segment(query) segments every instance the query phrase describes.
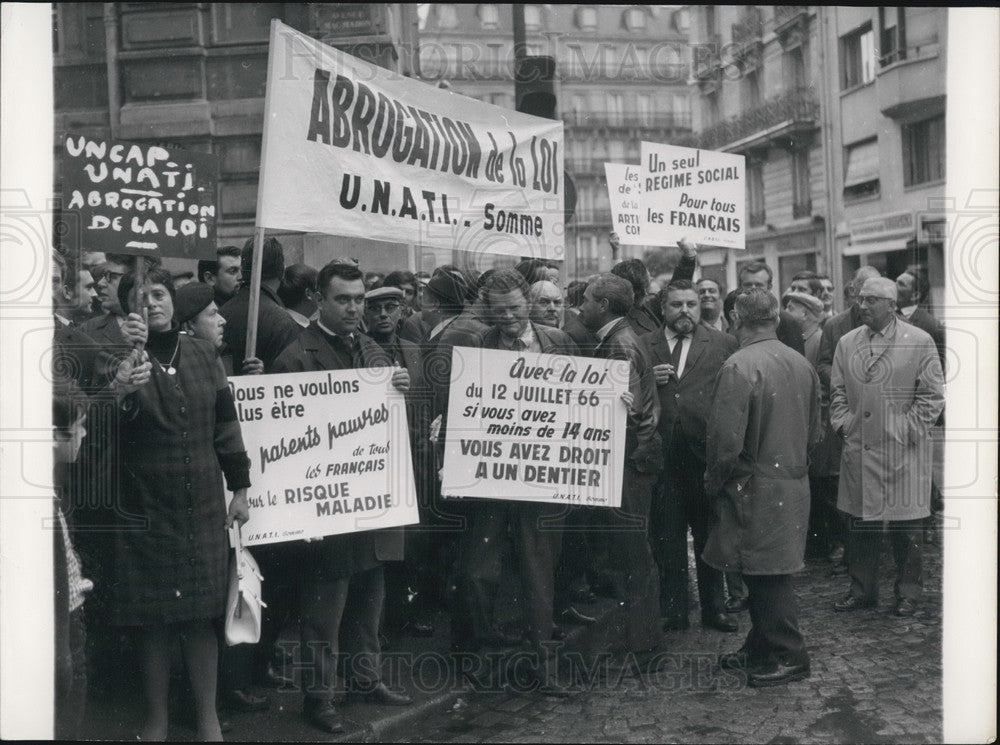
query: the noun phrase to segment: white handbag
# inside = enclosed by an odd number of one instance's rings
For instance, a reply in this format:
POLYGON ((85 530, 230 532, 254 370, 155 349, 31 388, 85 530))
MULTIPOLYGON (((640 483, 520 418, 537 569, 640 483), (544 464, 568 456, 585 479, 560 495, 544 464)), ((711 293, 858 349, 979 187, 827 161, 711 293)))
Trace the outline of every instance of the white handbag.
POLYGON ((225 620, 225 637, 227 644, 231 646, 243 643, 255 644, 260 640, 262 608, 267 606, 262 599, 262 577, 257 563, 248 550, 242 546, 240 527, 236 521, 229 530, 231 544, 236 551, 229 568, 229 578, 225 620))

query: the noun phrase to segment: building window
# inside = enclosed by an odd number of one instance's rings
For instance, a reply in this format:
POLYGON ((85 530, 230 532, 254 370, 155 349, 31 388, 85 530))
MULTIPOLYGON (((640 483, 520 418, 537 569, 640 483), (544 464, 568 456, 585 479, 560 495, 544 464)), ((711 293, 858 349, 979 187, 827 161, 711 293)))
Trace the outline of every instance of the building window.
POLYGON ((477 12, 481 25, 484 30, 494 30, 499 28, 499 7, 495 4, 479 4, 477 12))
POLYGON ((456 28, 458 24, 457 8, 455 4, 440 4, 437 6, 438 14, 438 26, 442 29, 449 29, 456 28))
POLYGON ((763 178, 763 166, 760 162, 747 163, 747 192, 748 219, 750 227, 759 227, 765 224, 766 217, 763 178))
POLYGON ((625 142, 618 140, 611 140, 608 145, 609 162, 625 162, 625 142))
POLYGON ((745 73, 743 80, 743 109, 748 110, 758 107, 760 103, 760 87, 758 70, 754 69, 745 73))
POLYGON ((624 24, 626 29, 630 31, 634 31, 643 30, 646 25, 646 13, 644 9, 635 7, 626 10, 623 15, 624 24))
POLYGON ((805 149, 797 149, 791 152, 792 170, 793 200, 793 218, 800 218, 812 215, 809 159, 809 151, 805 149))
POLYGON ((905 19, 904 9, 900 7, 879 7, 879 59, 880 65, 884 67, 906 58, 905 19))
POLYGON ((212 4, 213 40, 217 43, 239 43, 267 41, 270 33, 270 23, 272 18, 283 19, 283 3, 219 3, 212 4))
POLYGON ((612 124, 622 124, 623 107, 623 95, 615 93, 613 94, 608 94, 607 97, 608 122, 612 124))
POLYGON ((945 176, 945 123, 944 115, 902 126, 904 170, 904 185, 909 186, 943 180, 945 176))
POLYGON ((540 30, 542 26, 541 9, 539 5, 524 5, 525 30, 528 32, 536 32, 540 30))
POLYGON ((720 122, 720 112, 718 94, 714 92, 703 97, 704 103, 704 112, 707 125, 711 126, 720 122))
POLYGON ((842 37, 840 41, 841 77, 841 89, 845 90, 872 82, 874 78, 874 60, 875 56, 874 35, 869 23, 856 31, 842 37))
POLYGON ((594 31, 597 27, 597 11, 595 7, 586 6, 577 8, 576 13, 576 24, 579 29, 586 31, 594 31))
POLYGON ((639 124, 643 126, 651 126, 652 122, 652 96, 649 94, 643 94, 641 93, 637 95, 637 111, 639 124))
POLYGON ((879 174, 879 161, 877 137, 845 147, 845 165, 844 194, 845 198, 860 198, 879 194, 880 189, 879 174))
POLYGON ((718 33, 716 14, 716 7, 713 5, 704 5, 705 32, 705 37, 704 41, 711 44, 715 39, 718 33))
POLYGON ((58 3, 53 5, 54 33, 54 54, 103 62, 105 59, 106 35, 103 17, 103 3, 58 3))
POLYGON ((816 271, 816 252, 804 253, 780 256, 778 259, 778 275, 775 279, 775 283, 778 288, 787 288, 791 282, 791 278, 800 272, 805 271, 816 271))
POLYGON ((691 126, 691 114, 689 98, 685 95, 681 94, 673 94, 673 112, 672 114, 674 126, 683 127, 687 128, 691 126))
POLYGON ((786 89, 793 90, 806 87, 806 75, 804 57, 802 47, 798 46, 789 50, 783 54, 784 72, 786 89))

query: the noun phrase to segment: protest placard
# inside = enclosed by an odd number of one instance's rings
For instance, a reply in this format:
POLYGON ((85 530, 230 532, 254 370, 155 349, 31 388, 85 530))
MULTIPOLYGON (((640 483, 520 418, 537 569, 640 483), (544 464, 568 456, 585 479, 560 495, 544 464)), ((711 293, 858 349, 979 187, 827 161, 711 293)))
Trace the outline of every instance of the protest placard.
POLYGON ((451 249, 553 259, 563 259, 564 188, 563 165, 563 123, 500 108, 402 76, 353 57, 275 21, 272 25, 258 215, 258 227, 318 232, 451 249))
POLYGON ((96 139, 82 135, 65 137, 61 169, 63 211, 78 216, 63 239, 72 249, 113 253, 199 259, 216 257, 216 240, 218 159, 211 154, 138 143, 96 139))
POLYGON ((617 234, 621 245, 648 245, 648 241, 644 239, 644 227, 640 200, 641 190, 640 169, 638 165, 615 163, 604 163, 610 205, 613 221, 613 229, 617 234))
POLYGON ((534 353, 460 347, 454 348, 442 486, 442 496, 492 498, 509 500, 560 503, 582 506, 620 507, 624 459, 626 409, 620 394, 629 387, 629 362, 534 353))
POLYGON ((746 201, 745 156, 642 141, 640 171, 642 187, 641 203, 645 237, 653 245, 675 245, 685 237, 697 244, 740 249, 745 249, 745 205, 746 201))
POLYGON ((249 490, 250 518, 243 531, 245 545, 258 545, 418 523, 404 396, 390 385, 392 368, 366 368, 348 370, 230 377, 243 437, 251 463, 249 490))

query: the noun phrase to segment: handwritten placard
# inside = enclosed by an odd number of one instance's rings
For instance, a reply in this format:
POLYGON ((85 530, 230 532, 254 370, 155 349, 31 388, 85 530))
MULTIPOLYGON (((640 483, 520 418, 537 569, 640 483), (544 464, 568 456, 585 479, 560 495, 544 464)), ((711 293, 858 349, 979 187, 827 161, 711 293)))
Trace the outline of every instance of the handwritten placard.
POLYGON ((166 148, 156 145, 97 139, 72 135, 65 138, 61 169, 64 210, 79 215, 79 230, 70 232, 65 239, 77 249, 124 254, 200 259, 215 258, 216 244, 218 157, 208 153, 166 148))
POLYGON ((654 245, 675 245, 685 237, 697 244, 741 249, 745 248, 746 222, 746 182, 745 157, 741 155, 655 143, 641 142, 642 217, 647 240, 654 245))
POLYGON ((629 366, 628 362, 546 354, 458 347, 454 349, 441 495, 615 507, 620 506, 626 426, 626 408, 620 394, 628 388, 629 366))
POLYGON ((245 545, 256 545, 418 523, 404 396, 390 385, 392 368, 363 369, 230 377, 245 446, 251 462, 250 519, 243 531, 245 545))
POLYGON ((641 179, 639 166, 619 163, 604 163, 610 207, 613 221, 613 229, 617 234, 621 245, 648 245, 648 241, 644 238, 645 231, 641 203, 641 179))

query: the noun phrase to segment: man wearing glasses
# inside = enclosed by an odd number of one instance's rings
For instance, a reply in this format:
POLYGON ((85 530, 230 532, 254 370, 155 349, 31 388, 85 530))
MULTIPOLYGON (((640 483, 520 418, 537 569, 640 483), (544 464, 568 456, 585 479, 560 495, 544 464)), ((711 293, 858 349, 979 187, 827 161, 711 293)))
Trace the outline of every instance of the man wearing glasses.
POLYGON ((934 341, 926 332, 896 319, 897 285, 890 279, 880 277, 866 280, 858 293, 862 326, 845 334, 836 346, 831 377, 830 421, 833 429, 843 441, 837 507, 850 516, 847 551, 851 586, 844 598, 833 605, 840 612, 877 606, 877 584, 882 532, 889 531, 897 570, 894 615, 913 616, 923 587, 921 565, 923 521, 930 514, 932 441, 928 434, 943 408, 943 374, 934 341))

